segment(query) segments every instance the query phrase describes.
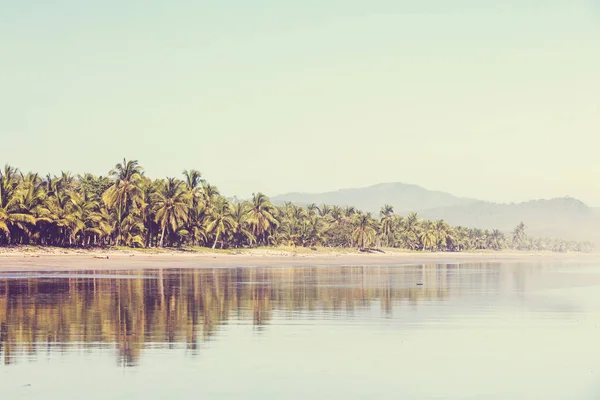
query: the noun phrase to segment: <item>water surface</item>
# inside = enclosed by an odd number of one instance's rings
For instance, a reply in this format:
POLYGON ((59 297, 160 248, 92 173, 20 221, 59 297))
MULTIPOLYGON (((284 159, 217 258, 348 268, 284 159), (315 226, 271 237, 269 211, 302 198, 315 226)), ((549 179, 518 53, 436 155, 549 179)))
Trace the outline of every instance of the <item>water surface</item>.
POLYGON ((0 389, 5 399, 199 399, 326 399, 596 399, 600 398, 600 264, 500 264, 428 265, 408 267, 313 267, 204 269, 198 270, 96 271, 53 273, 0 273, 0 389))

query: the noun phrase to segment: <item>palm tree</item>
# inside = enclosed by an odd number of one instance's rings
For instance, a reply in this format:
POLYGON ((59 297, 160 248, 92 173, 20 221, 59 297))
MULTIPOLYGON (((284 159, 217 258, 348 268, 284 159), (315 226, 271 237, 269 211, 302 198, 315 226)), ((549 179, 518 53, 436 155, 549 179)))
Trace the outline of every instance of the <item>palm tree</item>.
POLYGON ((406 221, 405 217, 399 216, 401 215, 394 214, 392 218, 392 228, 391 243, 387 245, 393 247, 407 248, 407 247, 404 241, 403 231, 405 230, 406 221))
POLYGON ((354 229, 352 236, 354 243, 362 250, 371 245, 374 241, 376 234, 375 223, 372 219, 370 213, 358 213, 354 215, 353 221, 354 229))
POLYGON ((381 208, 380 213, 381 236, 385 239, 386 246, 389 246, 390 242, 390 238, 394 232, 394 219, 393 221, 394 209, 392 205, 386 204, 381 208))
POLYGON ((448 242, 451 237, 451 228, 444 220, 440 219, 440 220, 435 221, 434 225, 435 233, 437 240, 437 248, 441 250, 447 250, 448 246, 448 242))
POLYGON ((101 236, 101 231, 97 228, 97 224, 102 219, 98 211, 99 205, 92 197, 92 195, 88 192, 82 192, 81 194, 73 192, 70 197, 70 205, 69 210, 77 222, 71 233, 73 241, 75 240, 77 235, 80 234, 80 243, 85 246, 91 244, 92 237, 101 236))
POLYGON ((207 232, 214 234, 215 238, 211 249, 215 249, 221 234, 232 233, 236 223, 231 214, 231 208, 229 202, 223 198, 219 198, 215 205, 211 210, 210 215, 210 221, 207 227, 207 232))
POLYGON ((304 209, 290 202, 285 202, 283 206, 278 208, 277 218, 279 223, 279 231, 276 240, 279 244, 284 243, 288 245, 295 246, 299 244, 300 240, 300 228, 301 222, 305 216, 304 209))
POLYGON ((99 214, 100 216, 100 220, 98 224, 98 228, 100 233, 99 238, 99 242, 101 246, 105 245, 110 244, 110 238, 113 236, 116 229, 116 220, 114 214, 109 212, 106 207, 101 207, 99 214))
POLYGON ((248 223, 248 219, 250 206, 246 201, 242 203, 236 203, 231 206, 231 217, 234 221, 233 234, 234 240, 236 247, 240 247, 247 243, 251 245, 257 240, 251 231, 248 223))
POLYGON ((218 188, 209 184, 207 184, 202 187, 201 192, 201 196, 203 200, 205 209, 209 213, 220 195, 218 188))
POLYGON ((420 232, 421 228, 419 224, 419 219, 417 213, 409 213, 404 221, 404 225, 401 234, 401 239, 403 243, 405 243, 406 247, 412 250, 416 250, 419 246, 419 242, 420 232))
POLYGON ((428 249, 431 251, 435 251, 437 242, 436 227, 434 223, 430 221, 425 221, 420 232, 419 238, 421 241, 423 251, 428 249))
POLYGON ((122 163, 117 164, 113 170, 111 170, 109 174, 113 180, 113 185, 108 188, 102 195, 102 199, 108 208, 116 212, 116 243, 118 246, 122 238, 122 224, 133 208, 139 203, 141 195, 141 187, 143 180, 143 170, 136 160, 127 161, 125 158, 122 163))
POLYGON ((71 193, 61 189, 53 196, 49 197, 47 204, 48 210, 48 215, 44 218, 50 221, 53 228, 53 235, 57 244, 61 246, 72 245, 73 243, 75 234, 83 227, 83 223, 76 214, 72 212, 72 206, 71 193))
POLYGON ((206 244, 207 237, 206 233, 206 226, 208 222, 208 213, 205 205, 202 201, 195 205, 197 206, 191 206, 189 210, 189 217, 187 225, 188 234, 190 242, 192 246, 196 246, 198 244, 206 244))
POLYGON ((19 183, 19 178, 18 180, 20 174, 19 170, 6 164, 4 168, 4 171, 0 171, 0 207, 4 208, 7 207, 7 204, 14 195, 14 193, 19 183))
POLYGON ((303 220, 300 230, 300 235, 303 245, 313 247, 319 244, 323 244, 325 240, 323 233, 323 219, 316 215, 312 215, 303 220))
POLYGON ((356 208, 353 206, 346 206, 343 211, 345 217, 349 219, 351 219, 357 212, 356 208))
MULTIPOLYGON (((46 217, 48 213, 46 202, 47 197, 44 189, 43 182, 36 173, 28 173, 21 181, 18 188, 15 192, 15 208, 18 212, 32 216, 35 219, 29 219, 29 225, 42 222, 47 221, 46 217)), ((30 233, 30 229, 27 229, 28 233, 27 240, 29 243, 35 237, 39 237, 40 233, 40 229, 33 229, 30 233)))
POLYGON ((191 192, 197 191, 200 187, 206 183, 199 171, 193 169, 191 170, 183 170, 183 174, 185 178, 185 184, 187 189, 191 192))
MULTIPOLYGON (((0 171, 0 231, 4 233, 7 243, 10 243, 13 233, 17 233, 21 236, 25 236, 28 226, 36 224, 36 218, 27 212, 24 212, 20 206, 21 200, 20 186, 22 177, 19 173, 18 169, 6 165, 3 172, 0 171)), ((20 239, 15 243, 20 243, 20 239)))
POLYGON ((261 240, 264 244, 268 244, 268 236, 271 230, 280 225, 274 215, 276 211, 274 207, 269 200, 267 196, 259 192, 259 193, 254 194, 251 203, 251 207, 248 212, 248 222, 252 228, 253 233, 259 243, 261 240))
POLYGON ((191 169, 193 170, 184 170, 183 174, 185 179, 185 185, 191 196, 191 202, 188 213, 188 220, 186 228, 192 245, 193 247, 198 239, 204 236, 202 230, 200 228, 202 224, 201 218, 202 218, 204 206, 200 207, 201 199, 203 198, 202 187, 207 184, 199 171, 191 169))
POLYGON ((153 181, 150 179, 144 177, 140 186, 141 194, 138 205, 139 216, 144 226, 143 230, 144 242, 144 247, 150 247, 152 243, 152 238, 156 236, 159 230, 158 224, 156 222, 156 217, 155 212, 157 207, 155 203, 156 197, 156 192, 160 187, 160 181, 153 181))
POLYGON ((472 245, 475 249, 481 250, 486 248, 487 237, 486 232, 482 230, 476 228, 471 230, 471 234, 470 237, 472 245))
POLYGON ((143 237, 144 225, 140 217, 138 209, 126 216, 121 225, 123 242, 127 246, 132 247, 137 246, 141 247, 144 246, 144 239, 143 237))
MULTIPOLYGON (((323 218, 329 215, 332 211, 332 207, 326 204, 324 204, 319 207, 317 207, 317 210, 319 214, 319 216, 323 218)), ((339 207, 336 208, 339 210, 339 207)))
POLYGON ((455 234, 451 237, 452 245, 452 249, 455 251, 463 251, 470 248, 470 243, 469 236, 470 234, 468 229, 463 227, 458 227, 454 230, 455 234))
POLYGON ((58 179, 58 182, 57 180, 59 190, 70 191, 74 190, 76 184, 75 179, 75 177, 68 171, 61 171, 61 175, 58 179))
POLYGON ((0 231, 2 231, 7 238, 10 239, 9 218, 7 211, 3 208, 0 208, 0 231))
POLYGON ((340 223, 343 219, 344 217, 344 213, 343 209, 339 206, 332 206, 330 210, 326 211, 328 206, 324 205, 322 207, 321 215, 325 218, 330 217, 331 221, 336 223, 340 223))
POLYGON ((494 229, 488 237, 488 240, 487 247, 494 250, 500 250, 504 247, 505 241, 505 237, 503 233, 496 229, 494 229))
POLYGON ((525 228, 525 224, 522 222, 514 229, 513 234, 513 247, 517 249, 521 249, 522 248, 524 244, 526 239, 525 228))
POLYGON ((185 186, 183 182, 174 178, 167 178, 167 180, 161 184, 157 192, 154 193, 154 200, 156 205, 155 220, 159 225, 161 229, 161 236, 159 246, 163 248, 165 235, 168 229, 172 235, 188 220, 189 201, 190 193, 185 190, 185 186))

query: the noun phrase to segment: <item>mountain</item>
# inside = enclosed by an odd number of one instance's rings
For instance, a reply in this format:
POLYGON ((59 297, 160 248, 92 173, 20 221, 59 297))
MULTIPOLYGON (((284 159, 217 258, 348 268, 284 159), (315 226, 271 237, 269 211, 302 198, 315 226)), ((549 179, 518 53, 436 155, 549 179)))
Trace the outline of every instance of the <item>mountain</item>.
POLYGON ((302 206, 313 203, 345 206, 352 205, 363 211, 371 212, 376 217, 382 205, 391 204, 397 213, 404 215, 416 211, 420 217, 430 219, 445 219, 449 224, 484 229, 498 229, 505 232, 511 232, 518 223, 524 222, 530 235, 559 238, 570 240, 592 241, 600 245, 600 208, 591 208, 575 198, 559 198, 507 204, 487 202, 478 200, 458 197, 448 193, 428 190, 419 186, 400 183, 385 183, 362 188, 345 189, 323 193, 291 193, 270 198, 275 204, 282 204, 288 201, 302 206))
POLYGON ((381 207, 385 204, 391 204, 396 211, 401 213, 416 210, 465 205, 477 201, 472 199, 460 198, 448 193, 428 190, 419 186, 400 183, 384 183, 362 188, 345 189, 323 193, 290 193, 272 197, 271 200, 276 204, 281 204, 288 202, 303 205, 314 203, 318 205, 322 204, 346 206, 350 205, 362 210, 373 213, 377 215, 381 207))
POLYGON ((519 222, 524 222, 527 227, 528 233, 534 236, 551 237, 571 240, 600 242, 600 214, 577 199, 569 198, 556 198, 547 200, 538 200, 521 203, 503 204, 484 202, 476 202, 468 205, 437 208, 419 211, 419 215, 424 218, 433 219, 445 219, 449 224, 488 229, 498 229, 509 233, 519 222))

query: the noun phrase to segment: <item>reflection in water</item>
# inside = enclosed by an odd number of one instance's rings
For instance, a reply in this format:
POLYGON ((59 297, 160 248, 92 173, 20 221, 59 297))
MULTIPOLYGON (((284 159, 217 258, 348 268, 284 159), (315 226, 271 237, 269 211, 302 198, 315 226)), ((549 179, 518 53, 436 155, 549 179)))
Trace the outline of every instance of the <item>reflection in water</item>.
POLYGON ((114 346, 118 349, 119 363, 126 366, 138 365, 142 349, 183 345, 195 355, 200 342, 210 340, 222 326, 233 322, 237 324, 252 323, 259 331, 266 328, 274 313, 281 319, 328 319, 349 318, 357 311, 364 311, 378 305, 384 315, 391 315, 394 307, 403 304, 415 306, 422 302, 443 301, 450 296, 459 297, 465 292, 471 295, 476 291, 493 295, 501 286, 500 274, 504 271, 504 279, 517 293, 525 290, 526 275, 535 272, 534 268, 525 269, 486 264, 462 266, 449 264, 414 267, 325 267, 247 268, 178 270, 115 271, 32 274, 0 274, 0 353, 4 364, 15 363, 19 357, 34 359, 39 352, 72 350, 76 348, 88 349, 114 346))
MULTIPOLYGON (((368 309, 377 301, 384 313, 391 313, 394 304, 401 302, 416 304, 422 301, 445 299, 448 295, 448 281, 459 268, 453 264, 410 268, 368 267, 308 268, 245 268, 225 269, 122 271, 94 276, 89 273, 47 274, 30 278, 25 274, 0 277, 0 348, 4 365, 15 362, 18 356, 33 357, 40 351, 72 349, 77 346, 87 348, 116 345, 121 363, 128 366, 136 365, 143 347, 182 344, 191 350, 197 350, 199 342, 209 340, 221 326, 232 320, 242 323, 249 321, 259 328, 269 323, 275 311, 282 318, 290 319, 301 318, 303 313, 318 313, 323 318, 335 318, 340 312, 350 316, 357 310, 368 309)), ((478 279, 490 279, 495 273, 472 276, 478 279)), ((492 278, 492 286, 498 281, 492 278)))
POLYGON ((0 386, 3 398, 66 399, 84 397, 91 399, 237 398, 302 400, 307 398, 352 399, 398 398, 573 399, 599 399, 595 384, 600 380, 598 334, 600 327, 600 268, 579 265, 471 264, 400 267, 353 267, 251 268, 62 273, 0 273, 0 386))

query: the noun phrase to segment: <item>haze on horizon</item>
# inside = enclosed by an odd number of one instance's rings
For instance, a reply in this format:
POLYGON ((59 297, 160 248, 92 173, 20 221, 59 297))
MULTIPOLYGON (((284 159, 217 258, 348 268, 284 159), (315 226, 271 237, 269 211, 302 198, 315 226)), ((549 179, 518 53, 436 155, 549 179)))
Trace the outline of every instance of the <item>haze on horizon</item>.
POLYGON ((319 192, 391 182, 410 183, 464 197, 503 202, 569 196, 600 207, 600 164, 597 160, 600 125, 600 3, 589 0, 508 0, 503 2, 474 0, 370 0, 244 1, 240 0, 103 2, 0 0, 0 162, 41 173, 67 171, 104 174, 124 157, 139 160, 149 177, 180 176, 183 169, 197 168, 225 194, 246 197, 257 190, 272 195, 289 192, 319 192))

